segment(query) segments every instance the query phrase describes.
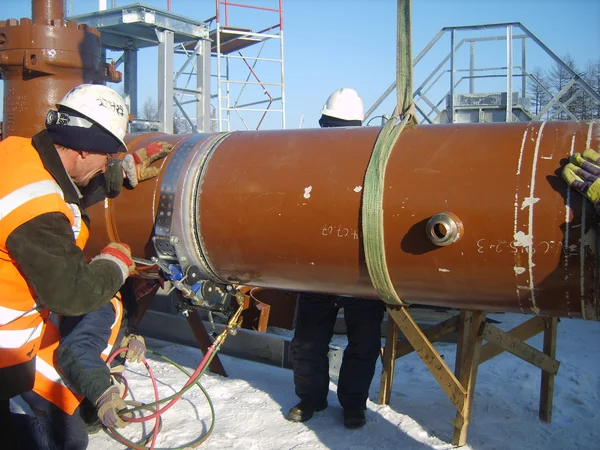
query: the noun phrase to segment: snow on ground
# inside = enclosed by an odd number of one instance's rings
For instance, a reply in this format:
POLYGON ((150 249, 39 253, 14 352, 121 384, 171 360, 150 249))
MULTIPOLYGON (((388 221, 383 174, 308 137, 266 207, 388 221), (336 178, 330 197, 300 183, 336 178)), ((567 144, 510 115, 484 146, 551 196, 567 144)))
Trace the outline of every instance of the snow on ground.
MULTIPOLYGON (((221 355, 229 378, 208 373, 200 379, 215 406, 216 422, 212 435, 198 448, 213 449, 394 449, 451 449, 452 427, 455 409, 415 353, 397 360, 390 406, 377 406, 381 366, 379 362, 371 388, 366 427, 358 430, 346 430, 343 425, 341 408, 335 394, 336 383, 330 383, 329 407, 304 424, 290 423, 283 417, 297 400, 294 394, 292 371, 221 355)), ((561 364, 555 383, 553 423, 547 424, 538 419, 540 370, 507 353, 480 365, 467 449, 485 450, 498 449, 599 449, 600 442, 600 323, 564 319, 558 326, 557 358, 561 364)), ((205 433, 210 425, 210 411, 200 390, 194 387, 164 415, 164 424, 155 448, 179 447, 205 433)), ((201 359, 199 350, 162 341, 148 339, 148 346, 193 370, 201 359)), ((171 365, 151 356, 150 363, 159 381, 161 396, 169 395, 184 384, 185 376, 171 365)), ((149 401, 153 399, 151 384, 142 365, 134 365, 125 373, 137 400, 149 401)), ((91 436, 90 449, 116 449, 125 448, 103 432, 91 436)), ((491 314, 491 318, 501 321, 500 328, 509 329, 525 320, 525 316, 509 314, 491 314)), ((455 354, 455 344, 440 343, 435 346, 452 368, 455 354)), ((127 435, 140 437, 141 425, 135 424, 124 430, 127 435)), ((527 342, 541 349, 540 335, 527 342)), ((336 337, 336 343, 343 345, 343 337, 336 337)))

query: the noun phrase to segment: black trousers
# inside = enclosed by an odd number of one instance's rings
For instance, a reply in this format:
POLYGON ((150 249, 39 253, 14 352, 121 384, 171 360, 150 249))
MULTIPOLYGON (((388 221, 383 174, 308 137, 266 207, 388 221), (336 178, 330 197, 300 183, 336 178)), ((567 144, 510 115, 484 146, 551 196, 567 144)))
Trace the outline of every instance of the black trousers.
POLYGON ((69 415, 53 404, 32 391, 20 395, 38 415, 32 416, 21 414, 13 414, 13 422, 18 430, 19 436, 19 449, 54 450, 85 450, 88 445, 89 439, 85 424, 77 407, 73 415, 69 415))
POLYGON ((347 330, 348 344, 344 352, 338 384, 338 399, 344 409, 366 409, 369 388, 374 375, 376 363, 381 347, 381 324, 385 308, 383 301, 341 297, 318 294, 300 294, 299 299, 295 332, 290 348, 293 364, 295 390, 298 397, 317 405, 322 405, 326 402, 329 388, 329 371, 328 352, 338 311, 342 306, 347 330))

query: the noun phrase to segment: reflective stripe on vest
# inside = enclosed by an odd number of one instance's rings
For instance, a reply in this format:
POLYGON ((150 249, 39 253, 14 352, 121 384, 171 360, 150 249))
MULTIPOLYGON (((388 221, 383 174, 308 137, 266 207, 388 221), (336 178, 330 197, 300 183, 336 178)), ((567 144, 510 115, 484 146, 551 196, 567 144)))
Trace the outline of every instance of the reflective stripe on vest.
POLYGON ((2 294, 0 301, 0 368, 11 366, 27 361, 34 357, 40 344, 44 326, 43 322, 49 313, 47 309, 37 309, 34 292, 22 275, 16 262, 10 254, 6 246, 6 240, 15 229, 34 218, 47 213, 62 213, 67 217, 74 233, 75 243, 83 248, 87 234, 87 228, 81 221, 81 212, 67 205, 62 189, 44 166, 37 151, 31 144, 31 140, 12 136, 0 142, 0 177, 1 181, 0 186, 0 290, 2 294), (85 239, 76 238, 85 233, 85 239))
MULTIPOLYGON (((103 359, 106 361, 112 352, 114 347, 119 330, 122 317, 123 310, 122 303, 120 300, 115 301, 114 297, 112 302, 115 312, 115 319, 111 327, 111 335, 109 339, 107 347, 103 350, 102 355, 103 359)), ((120 293, 116 295, 120 297, 120 293)))
MULTIPOLYGON (((35 382, 33 390, 42 397, 58 407, 66 413, 72 415, 83 399, 83 397, 72 392, 66 385, 61 375, 55 365, 55 354, 58 348, 60 341, 60 335, 58 329, 50 322, 47 326, 42 342, 42 347, 38 352, 36 358, 36 369, 35 382)), ((112 325, 107 347, 100 356, 105 362, 110 355, 115 344, 119 333, 123 316, 123 307, 120 295, 119 293, 110 300, 115 312, 115 319, 112 325)))
POLYGON ((0 349, 18 349, 27 345, 28 343, 33 341, 41 336, 44 323, 41 322, 33 328, 9 330, 0 329, 0 349))
POLYGON ((25 312, 12 309, 0 306, 0 325, 7 325, 16 320, 23 317, 39 314, 36 308, 32 308, 31 310, 25 312))
POLYGON ((17 208, 34 199, 51 194, 57 194, 64 200, 64 193, 58 184, 52 180, 44 180, 29 184, 18 189, 0 199, 0 220, 1 220, 17 208))

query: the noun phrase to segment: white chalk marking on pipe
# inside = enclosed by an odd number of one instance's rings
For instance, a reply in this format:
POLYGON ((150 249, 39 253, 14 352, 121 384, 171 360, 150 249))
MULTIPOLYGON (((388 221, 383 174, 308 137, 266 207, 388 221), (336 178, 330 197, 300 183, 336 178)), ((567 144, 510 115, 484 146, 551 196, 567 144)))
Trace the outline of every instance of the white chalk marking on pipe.
POLYGON ((527 207, 531 207, 540 200, 539 198, 535 197, 526 197, 523 201, 521 206, 521 210, 525 209, 527 207))
POLYGON ((438 272, 442 272, 447 273, 451 271, 448 269, 442 268, 437 269, 440 271, 438 272))
MULTIPOLYGON (((530 296, 532 304, 531 310, 537 314, 539 310, 536 305, 536 302, 534 289, 533 268, 535 265, 533 262, 533 210, 534 202, 529 207, 529 219, 528 232, 530 239, 528 250, 529 278, 530 290, 531 294, 530 296)), ((545 120, 541 125, 539 129, 533 157, 530 187, 530 193, 529 198, 533 199, 535 191, 537 166, 539 153, 539 149, 544 128, 547 122, 545 120)))
MULTIPOLYGON (((514 214, 514 223, 513 236, 517 236, 518 222, 518 215, 519 209, 518 205, 519 201, 519 179, 521 172, 524 150, 529 130, 529 125, 525 130, 523 136, 520 149, 517 167, 516 176, 517 174, 515 189, 514 214)), ((519 291, 517 288, 517 299, 522 313, 524 313, 521 303, 519 291)), ((515 262, 517 262, 517 257, 515 252, 515 262)))
POLYGON ((527 127, 526 129, 523 136, 520 151, 518 163, 516 175, 520 175, 524 150, 525 144, 529 129, 527 127))
POLYGON ((532 244, 532 236, 528 234, 526 234, 522 231, 520 231, 514 234, 514 246, 519 247, 530 247, 532 244))
POLYGON ((586 148, 592 148, 590 147, 591 145, 592 130, 594 123, 595 125, 595 120, 591 120, 588 127, 588 130, 586 142, 586 148))
POLYGON ((312 190, 312 186, 311 186, 304 188, 304 198, 310 198, 310 193, 312 190))
POLYGON ((357 193, 360 192, 362 190, 362 186, 357 186, 352 190, 355 190, 353 191, 357 193))
POLYGON ((514 269, 515 274, 518 275, 522 274, 527 270, 523 267, 519 267, 515 266, 514 269))

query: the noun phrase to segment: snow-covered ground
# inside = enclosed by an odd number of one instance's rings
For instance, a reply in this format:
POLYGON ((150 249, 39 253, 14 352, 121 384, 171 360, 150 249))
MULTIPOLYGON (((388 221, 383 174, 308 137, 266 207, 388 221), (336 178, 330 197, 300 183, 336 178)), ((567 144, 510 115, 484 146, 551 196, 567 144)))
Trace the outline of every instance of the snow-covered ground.
MULTIPOLYGON (((302 424, 287 422, 283 416, 296 402, 291 371, 262 364, 220 355, 229 378, 208 373, 200 380, 214 403, 216 422, 212 436, 198 448, 215 449, 404 449, 451 449, 452 425, 456 410, 415 353, 397 360, 391 403, 388 407, 376 405, 379 388, 380 363, 372 384, 366 426, 358 430, 345 430, 342 421, 342 411, 335 394, 335 381, 330 384, 329 408, 302 424)), ((555 383, 553 423, 547 424, 538 419, 540 370, 506 353, 480 365, 467 449, 600 449, 600 323, 565 319, 558 326, 557 358, 561 364, 555 383)), ((196 438, 210 427, 210 412, 205 398, 199 389, 193 388, 175 406, 165 413, 163 428, 155 448, 179 447, 196 438)), ((203 356, 197 349, 149 339, 148 346, 193 370, 203 356)), ((160 383, 161 396, 170 395, 184 383, 185 376, 172 366, 152 357, 150 363, 160 383)), ((142 365, 134 365, 125 373, 137 400, 153 401, 151 384, 142 365)), ((124 447, 102 432, 91 436, 90 449, 119 449, 124 447)), ((493 314, 489 316, 500 321, 499 327, 508 330, 528 317, 511 314, 493 314)), ((454 360, 455 345, 441 343, 434 345, 452 366, 454 360)), ((142 425, 134 424, 124 430, 129 437, 141 436, 142 425)), ((541 349, 541 335, 527 341, 541 349)), ((336 343, 343 345, 344 337, 336 337, 336 343)))

